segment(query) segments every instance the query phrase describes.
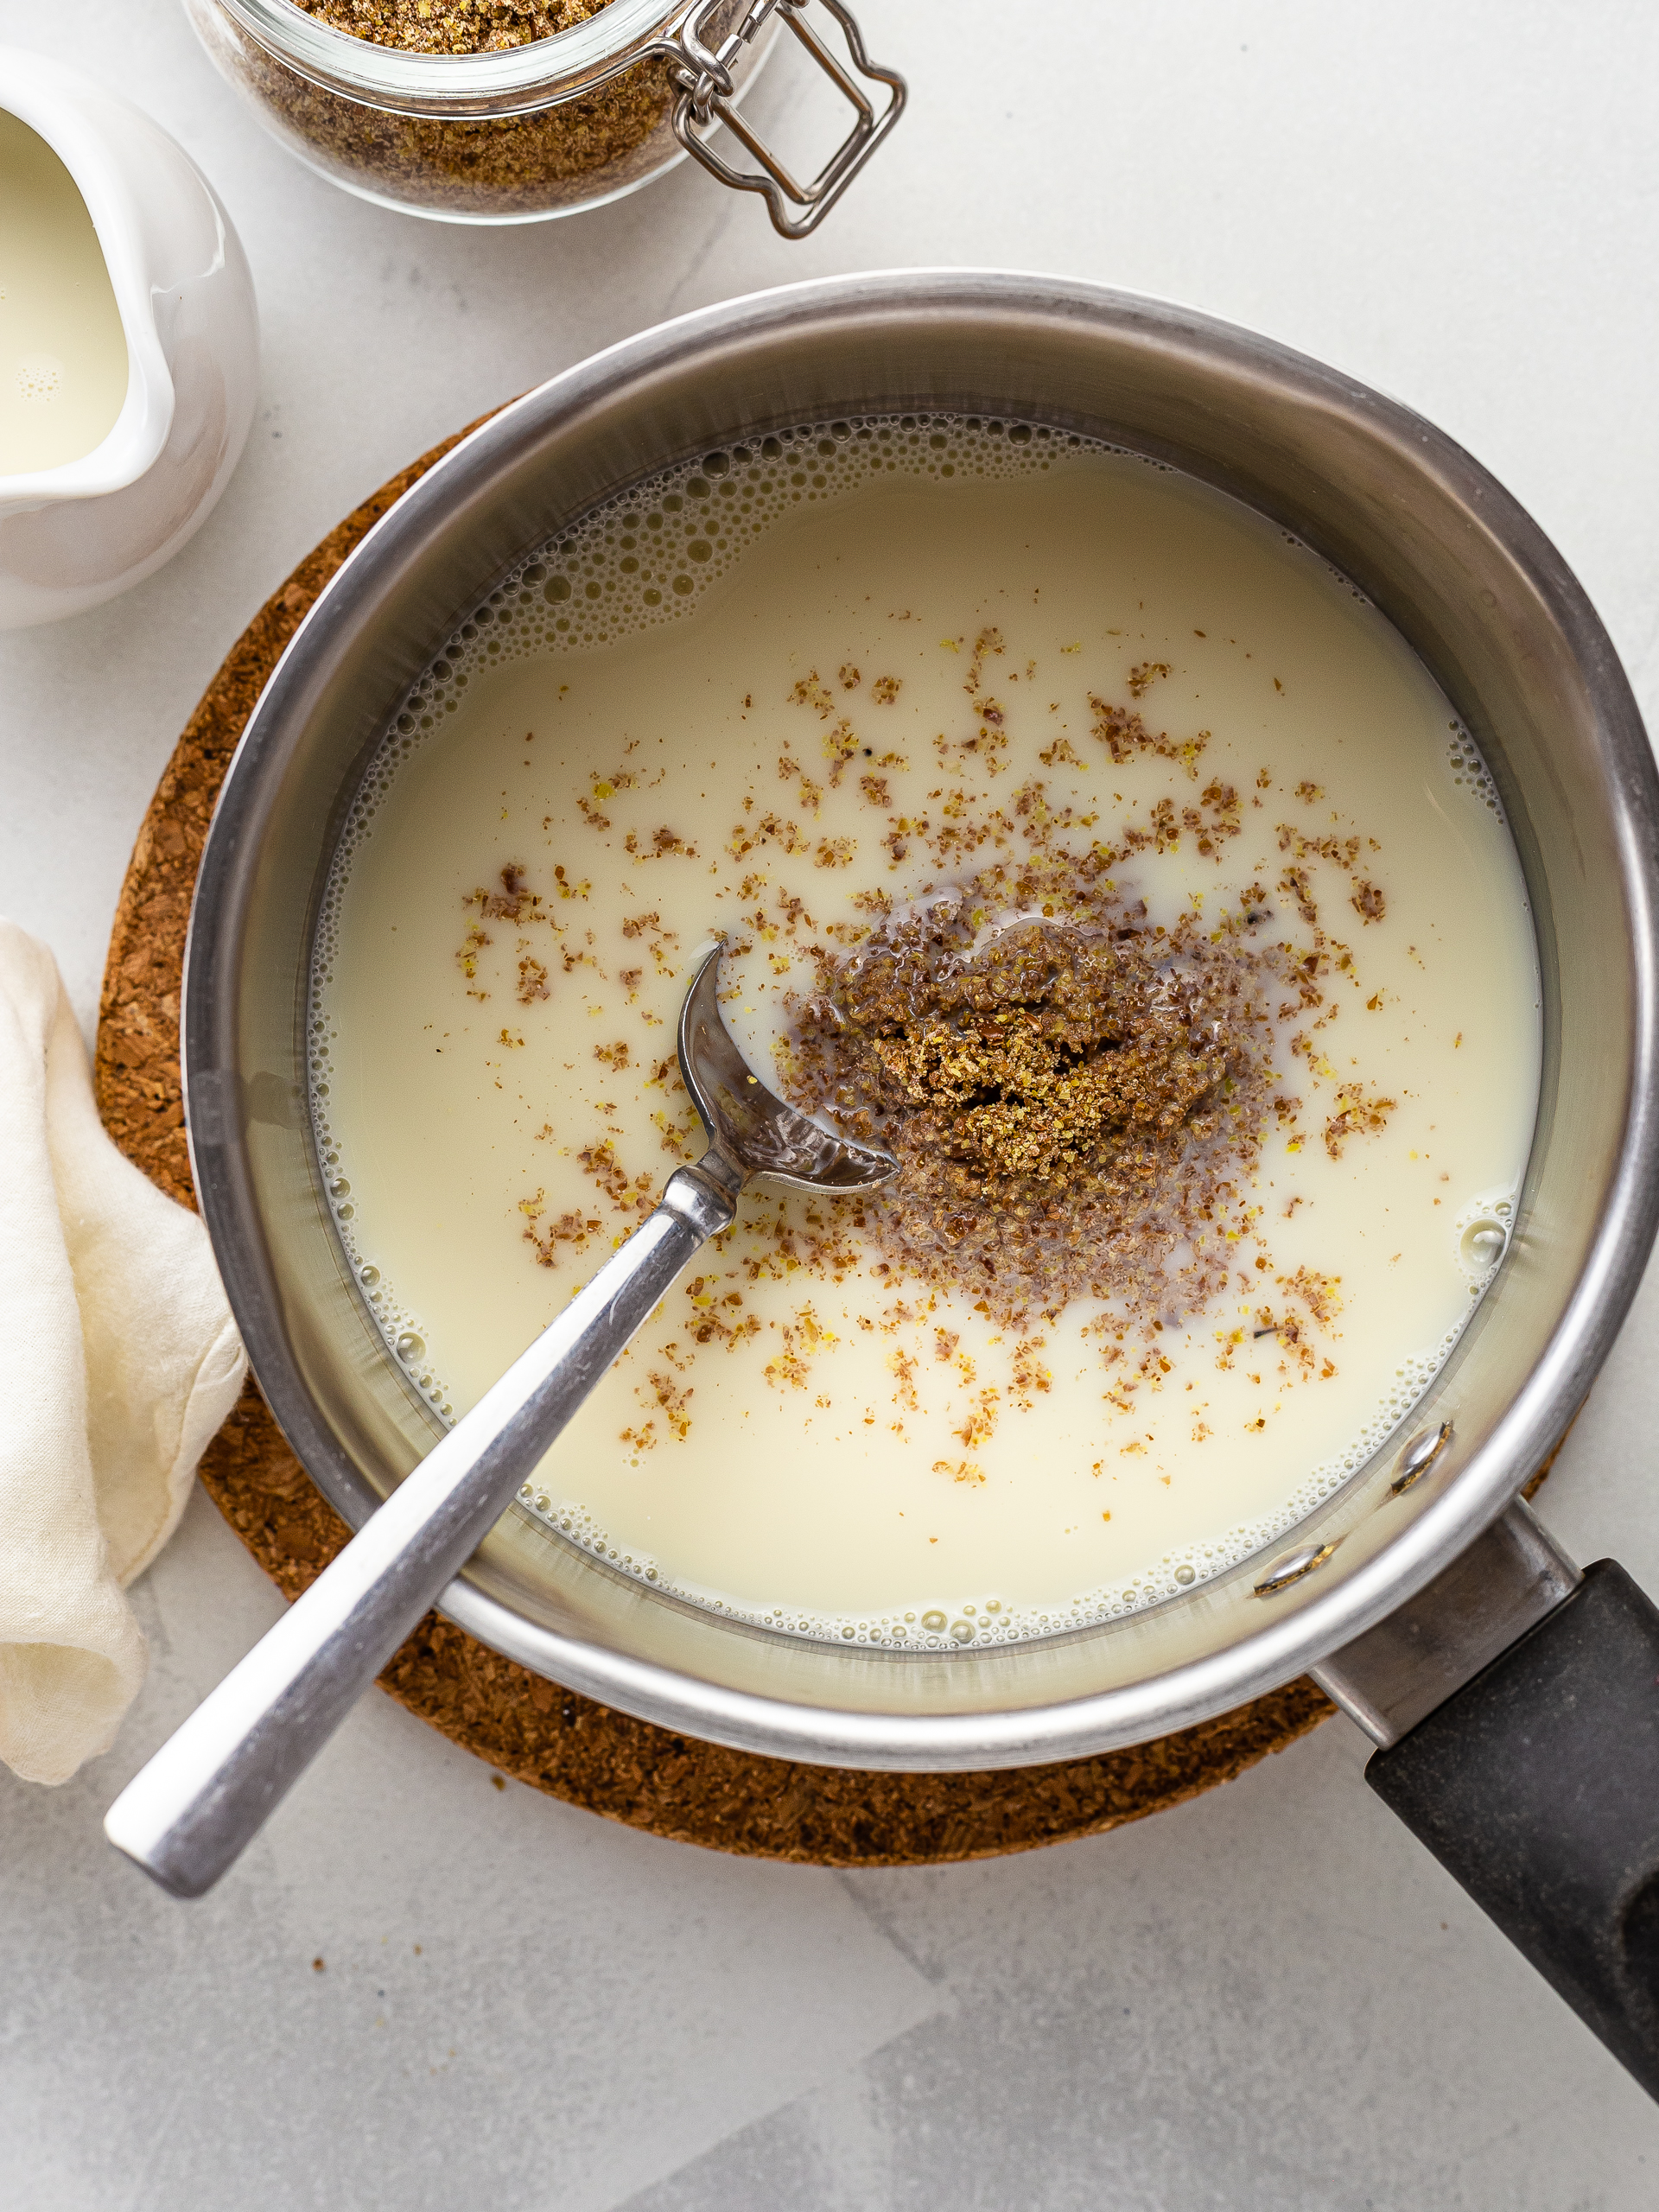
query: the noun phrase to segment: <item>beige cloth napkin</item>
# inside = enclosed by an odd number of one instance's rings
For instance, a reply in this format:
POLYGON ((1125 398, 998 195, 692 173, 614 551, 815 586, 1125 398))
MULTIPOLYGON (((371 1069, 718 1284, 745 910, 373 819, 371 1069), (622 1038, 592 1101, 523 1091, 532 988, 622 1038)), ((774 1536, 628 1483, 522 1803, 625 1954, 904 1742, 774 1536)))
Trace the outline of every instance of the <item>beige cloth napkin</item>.
POLYGON ((200 1454, 236 1401, 245 1365, 203 1226, 118 1153, 97 1117, 85 1048, 49 950, 12 924, 0 920, 0 1339, 10 1361, 0 1401, 0 1758, 27 1780, 57 1784, 110 1745, 145 1673, 147 1648, 123 1588, 149 1564, 178 1522, 200 1454))

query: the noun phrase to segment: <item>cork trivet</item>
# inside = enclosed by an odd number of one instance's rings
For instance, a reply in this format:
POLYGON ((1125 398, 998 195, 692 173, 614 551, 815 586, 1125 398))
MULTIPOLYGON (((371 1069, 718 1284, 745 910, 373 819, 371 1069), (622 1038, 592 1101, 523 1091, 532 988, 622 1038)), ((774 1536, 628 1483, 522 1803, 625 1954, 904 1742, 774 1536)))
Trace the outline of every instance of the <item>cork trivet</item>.
MULTIPOLYGON (((668 1838, 768 1858, 850 1867, 930 1863, 986 1857, 1103 1831, 1196 1796, 1302 1735, 1334 1708, 1304 1679, 1210 1722, 1128 1750, 1041 1767, 953 1775, 887 1775, 817 1767, 723 1750, 624 1716, 531 1673, 431 1614, 397 1653, 380 1681, 392 1697, 500 1771, 593 1811, 668 1838)), ((140 830, 117 912, 104 984, 97 1052, 98 1097, 105 1123, 126 1155, 173 1197, 194 1205, 183 1124, 179 1058, 179 998, 189 902, 207 825, 228 761, 262 686, 314 599, 370 527, 455 440, 449 440, 394 477, 325 538, 264 605, 228 655, 181 736, 140 830)), ((235 1533, 289 1598, 299 1594, 350 1534, 296 1460, 251 1382, 201 1462, 201 1479, 235 1533)))

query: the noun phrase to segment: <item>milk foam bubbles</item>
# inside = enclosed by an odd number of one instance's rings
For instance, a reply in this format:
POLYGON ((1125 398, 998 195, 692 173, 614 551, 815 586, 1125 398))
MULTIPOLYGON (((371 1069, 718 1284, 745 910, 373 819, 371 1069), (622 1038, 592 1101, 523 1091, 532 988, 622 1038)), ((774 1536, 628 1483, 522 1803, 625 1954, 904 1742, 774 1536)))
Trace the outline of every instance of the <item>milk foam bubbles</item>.
POLYGON ((999 1328, 969 1288, 897 1274, 849 1205, 752 1189, 735 1229, 700 1256, 526 1487, 524 1508, 620 1570, 732 1617, 841 1643, 947 1649, 1056 1632, 1179 1594, 1283 1534, 1387 1440, 1444 1361, 1500 1259, 1532 1132, 1540 1049, 1535 957, 1518 867, 1485 766, 1420 663, 1350 582, 1280 530, 1171 469, 1037 424, 925 415, 829 422, 732 444, 650 480, 526 559, 469 614, 399 709, 350 815, 319 924, 311 1016, 313 1112, 332 1205, 362 1293, 411 1383, 447 1419, 467 1409, 595 1269, 698 1141, 673 1062, 674 1021, 700 944, 725 935, 728 1022, 766 1075, 824 957, 843 955, 881 912, 983 878, 1020 912, 1081 868, 1145 908, 1146 928, 1269 929, 1303 981, 1276 1011, 1278 1113, 1239 1211, 1232 1279, 1205 1313, 1142 1338, 1104 1300, 999 1328))

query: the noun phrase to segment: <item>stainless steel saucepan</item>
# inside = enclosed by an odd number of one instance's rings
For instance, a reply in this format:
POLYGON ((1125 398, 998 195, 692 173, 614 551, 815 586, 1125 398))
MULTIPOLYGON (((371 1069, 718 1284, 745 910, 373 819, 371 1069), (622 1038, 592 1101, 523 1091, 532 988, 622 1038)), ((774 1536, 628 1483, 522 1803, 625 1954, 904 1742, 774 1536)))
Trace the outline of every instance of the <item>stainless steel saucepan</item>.
POLYGON ((320 599, 261 698, 228 776, 203 861, 188 950, 183 1013, 187 1112, 200 1201, 258 1379, 290 1443, 335 1507, 359 1525, 441 1434, 356 1289, 324 1200, 305 1103, 303 1031, 311 938, 335 836, 392 709, 446 633, 524 550, 662 465, 774 428, 849 414, 952 408, 1036 418, 1161 457, 1274 518, 1351 575, 1414 645, 1476 737, 1499 786, 1524 868, 1537 930, 1546 1029, 1541 1115, 1509 1255, 1452 1358, 1390 1443, 1273 1551, 1151 1610, 1039 1643, 906 1654, 810 1643, 724 1621, 617 1574, 517 1508, 506 1513, 445 1594, 446 1614, 499 1650, 559 1682, 680 1732, 781 1757, 861 1769, 967 1770, 1067 1759, 1183 1728, 1309 1671, 1380 1745, 1369 1778, 1649 2088, 1659 2094, 1659 1615, 1611 1562, 1580 1575, 1516 1495, 1556 1444, 1592 1382, 1634 1293, 1656 1227, 1656 903, 1659 784, 1629 686, 1585 593, 1530 518, 1467 454, 1405 408, 1270 341, 1174 307, 1060 281, 996 273, 906 271, 796 286, 706 310, 630 340, 555 379, 489 422, 424 476, 372 533, 320 599))

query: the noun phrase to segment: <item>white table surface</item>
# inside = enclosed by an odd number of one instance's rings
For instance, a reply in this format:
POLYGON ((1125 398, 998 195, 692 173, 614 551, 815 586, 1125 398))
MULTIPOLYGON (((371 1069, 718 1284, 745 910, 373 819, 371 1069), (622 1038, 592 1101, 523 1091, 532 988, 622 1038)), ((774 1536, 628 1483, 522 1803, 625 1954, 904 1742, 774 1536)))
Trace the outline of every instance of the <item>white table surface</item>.
MULTIPOLYGON (((137 1597, 154 1653, 149 1681, 114 1751, 57 1792, 0 1779, 0 2194, 18 2212, 252 2212, 488 2203, 499 2212, 880 2212, 1282 2208, 1282 2212, 1647 2212, 1659 2199, 1659 2113, 1361 1783, 1365 1743, 1341 1719, 1203 1800, 1119 1834, 981 1866, 847 1875, 732 1859, 645 1837, 509 1783, 376 1694, 210 1900, 172 1904, 107 1850, 99 1821, 120 1784, 279 1610, 275 1592, 202 1495, 137 1597)), ((54 53, 133 96, 178 137, 218 185, 250 252, 264 311, 264 396, 247 454, 221 507, 175 563, 124 600, 71 622, 0 639, 0 907, 54 944, 89 1033, 112 906, 140 817, 182 722, 236 633, 293 563, 369 490, 447 431, 606 343, 677 311, 807 274, 925 263, 1026 265, 1170 296, 1269 332, 1411 402, 1467 444, 1528 504, 1587 584, 1651 714, 1659 702, 1659 13, 1643 0, 1398 0, 1389 7, 1306 0, 858 0, 874 50, 910 73, 914 107, 876 168, 811 243, 784 245, 759 210, 688 170, 595 214, 519 231, 448 230, 372 209, 312 178, 263 136, 203 60, 174 0, 0 0, 0 37, 54 53)), ((1649 1284, 1545 1492, 1549 1523, 1582 1560, 1612 1553, 1659 1592, 1659 1289, 1649 1284)))

